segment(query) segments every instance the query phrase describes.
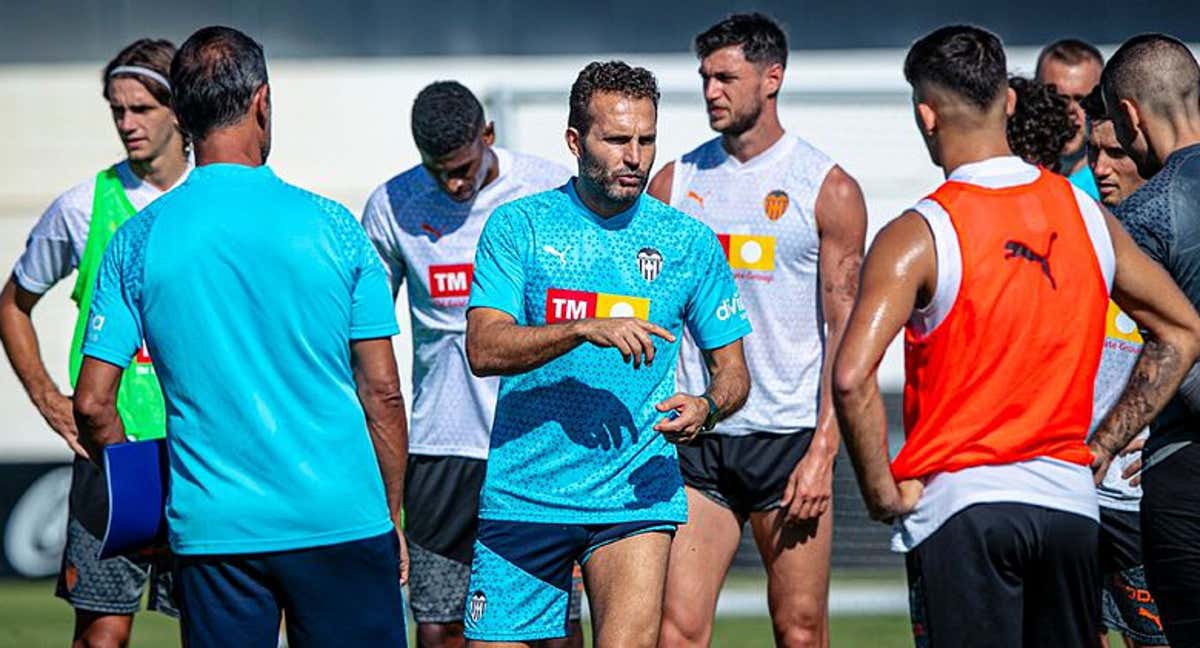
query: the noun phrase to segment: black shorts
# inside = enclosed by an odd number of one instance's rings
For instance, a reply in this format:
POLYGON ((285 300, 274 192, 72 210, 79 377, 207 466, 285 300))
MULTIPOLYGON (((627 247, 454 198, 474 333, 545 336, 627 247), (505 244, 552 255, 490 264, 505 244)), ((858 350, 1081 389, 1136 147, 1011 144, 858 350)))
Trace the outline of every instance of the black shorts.
POLYGON ((1142 484, 1141 522, 1143 555, 1149 589, 1158 605, 1166 635, 1172 646, 1200 646, 1200 487, 1200 444, 1190 444, 1167 457, 1144 472, 1142 484))
POLYGON ((90 461, 77 457, 74 462, 69 501, 68 525, 63 557, 54 595, 65 600, 75 609, 100 614, 131 615, 140 610, 143 592, 149 587, 148 608, 175 617, 180 616, 171 595, 172 589, 171 557, 166 554, 150 554, 138 556, 117 556, 102 560, 98 556, 107 521, 108 508, 107 489, 103 472, 90 461))
MULTIPOLYGON (((478 530, 479 497, 486 470, 486 461, 462 457, 411 454, 408 459, 405 490, 405 531, 410 557, 409 597, 414 619, 420 624, 462 623, 467 594, 474 546, 478 530)), ((579 621, 582 601, 582 577, 576 565, 569 610, 570 620, 579 621)))
POLYGON ((769 510, 779 506, 790 476, 796 465, 809 449, 814 435, 814 429, 807 428, 791 434, 755 433, 744 436, 731 436, 715 434, 702 434, 690 443, 678 445, 679 464, 685 484, 697 490, 710 499, 734 512, 740 519, 745 520, 751 513, 769 510))
POLYGON ((1162 628, 1158 607, 1147 587, 1142 559, 1139 513, 1100 507, 1099 555, 1103 578, 1102 619, 1104 627, 1118 632, 1142 645, 1166 645, 1168 642, 1162 628))
POLYGON ((1101 577, 1097 550, 1098 524, 1087 517, 1042 507, 1015 503, 990 503, 973 505, 953 515, 943 526, 906 555, 914 640, 918 648, 1016 646, 1058 648, 1090 647, 1096 645, 1099 622, 1101 577))

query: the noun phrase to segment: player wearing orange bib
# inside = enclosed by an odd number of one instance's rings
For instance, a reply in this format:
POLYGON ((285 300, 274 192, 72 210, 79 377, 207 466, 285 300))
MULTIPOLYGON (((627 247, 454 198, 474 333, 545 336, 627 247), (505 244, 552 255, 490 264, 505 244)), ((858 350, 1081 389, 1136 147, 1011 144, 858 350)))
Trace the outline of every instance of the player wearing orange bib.
POLYGON ((998 37, 977 27, 955 26, 940 29, 914 43, 905 62, 905 75, 913 87, 914 112, 933 161, 946 172, 946 183, 880 231, 865 262, 860 293, 834 367, 834 397, 841 426, 868 508, 876 519, 894 520, 893 548, 906 554, 914 635, 919 646, 1092 646, 1099 621, 1098 511, 1087 438, 1093 410, 1093 387, 1103 345, 1109 296, 1146 331, 1147 343, 1130 386, 1097 431, 1102 438, 1139 430, 1166 403, 1199 353, 1200 319, 1162 269, 1150 261, 1109 214, 1067 180, 1012 156, 1004 130, 1016 98, 1007 85, 1005 56, 998 37), (905 444, 889 467, 885 418, 875 373, 886 347, 903 328, 906 336, 905 444))

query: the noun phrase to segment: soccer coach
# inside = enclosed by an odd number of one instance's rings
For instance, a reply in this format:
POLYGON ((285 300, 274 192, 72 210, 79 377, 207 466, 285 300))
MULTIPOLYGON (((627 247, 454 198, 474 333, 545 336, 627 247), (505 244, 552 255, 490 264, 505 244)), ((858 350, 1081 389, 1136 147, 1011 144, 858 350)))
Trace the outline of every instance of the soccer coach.
POLYGON ((405 559, 399 527, 406 449, 406 424, 390 337, 398 331, 385 271, 365 233, 345 207, 281 181, 265 163, 270 148, 271 104, 262 46, 230 27, 208 27, 190 36, 170 66, 176 114, 195 145, 196 168, 186 183, 140 212, 116 233, 102 261, 83 350, 84 360, 73 405, 81 436, 92 458, 102 461, 104 445, 125 441, 114 403, 122 371, 145 338, 164 391, 171 482, 166 510, 171 548, 176 554, 184 646, 275 646, 281 610, 286 612, 290 646, 405 645, 401 588, 405 559))

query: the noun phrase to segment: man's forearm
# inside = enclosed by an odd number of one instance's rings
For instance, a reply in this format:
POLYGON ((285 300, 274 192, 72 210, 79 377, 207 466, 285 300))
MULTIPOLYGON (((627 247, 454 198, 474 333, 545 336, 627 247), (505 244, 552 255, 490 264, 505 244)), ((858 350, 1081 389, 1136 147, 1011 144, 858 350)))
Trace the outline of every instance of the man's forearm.
POLYGON ((713 399, 718 408, 718 419, 723 420, 740 410, 747 400, 750 387, 749 375, 744 365, 717 368, 712 371, 706 393, 713 399))
POLYGON ((94 463, 101 466, 103 458, 103 450, 106 446, 124 442, 126 439, 122 420, 115 405, 115 400, 80 397, 75 401, 74 414, 80 442, 94 463))
POLYGON ((584 337, 580 331, 578 321, 536 326, 523 326, 510 322, 488 322, 480 329, 473 331, 468 327, 468 355, 472 370, 478 376, 510 375, 528 372, 569 352, 584 342, 584 337))
POLYGON ((840 430, 857 476, 858 482, 868 508, 874 511, 891 504, 898 493, 890 468, 886 438, 886 418, 882 399, 875 381, 871 381, 852 391, 838 394, 834 401, 840 430))
POLYGON ((370 402, 364 399, 368 430, 376 455, 384 485, 389 509, 393 519, 399 524, 404 503, 404 487, 407 458, 407 425, 402 397, 397 389, 395 394, 372 397, 370 402))
POLYGON ((15 285, 11 280, 0 295, 0 337, 11 366, 25 390, 35 403, 51 392, 58 394, 58 388, 51 378, 41 357, 38 337, 32 321, 31 313, 24 310, 18 305, 15 285))
POLYGON ((1176 392, 1191 365, 1179 349, 1167 341, 1149 338, 1145 343, 1124 391, 1121 396, 1097 429, 1092 442, 1110 456, 1114 456, 1123 449, 1136 434, 1151 422, 1176 392))

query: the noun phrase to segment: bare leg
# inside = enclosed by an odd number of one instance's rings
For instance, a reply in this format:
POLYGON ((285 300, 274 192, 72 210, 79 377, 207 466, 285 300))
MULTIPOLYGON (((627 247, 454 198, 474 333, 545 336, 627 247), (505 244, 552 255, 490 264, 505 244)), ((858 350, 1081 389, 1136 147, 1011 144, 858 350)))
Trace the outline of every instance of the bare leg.
POLYGON ((710 644, 717 598, 740 541, 741 525, 735 514, 691 487, 686 487, 689 516, 688 523, 680 527, 672 544, 667 579, 659 646, 663 648, 681 648, 689 646, 706 646, 710 644))
POLYGON ((133 615, 118 615, 80 610, 75 610, 75 623, 72 648, 124 648, 129 645, 133 621, 133 615))
POLYGON ((671 540, 671 535, 663 532, 649 532, 622 539, 597 549, 584 566, 584 575, 592 616, 595 648, 653 648, 657 642, 662 613, 662 605, 671 540))
POLYGON ((768 575, 768 597, 776 643, 780 647, 824 647, 829 645, 828 614, 829 577, 833 514, 832 505, 821 517, 794 525, 785 524, 783 509, 778 509, 750 514, 751 526, 768 575))

